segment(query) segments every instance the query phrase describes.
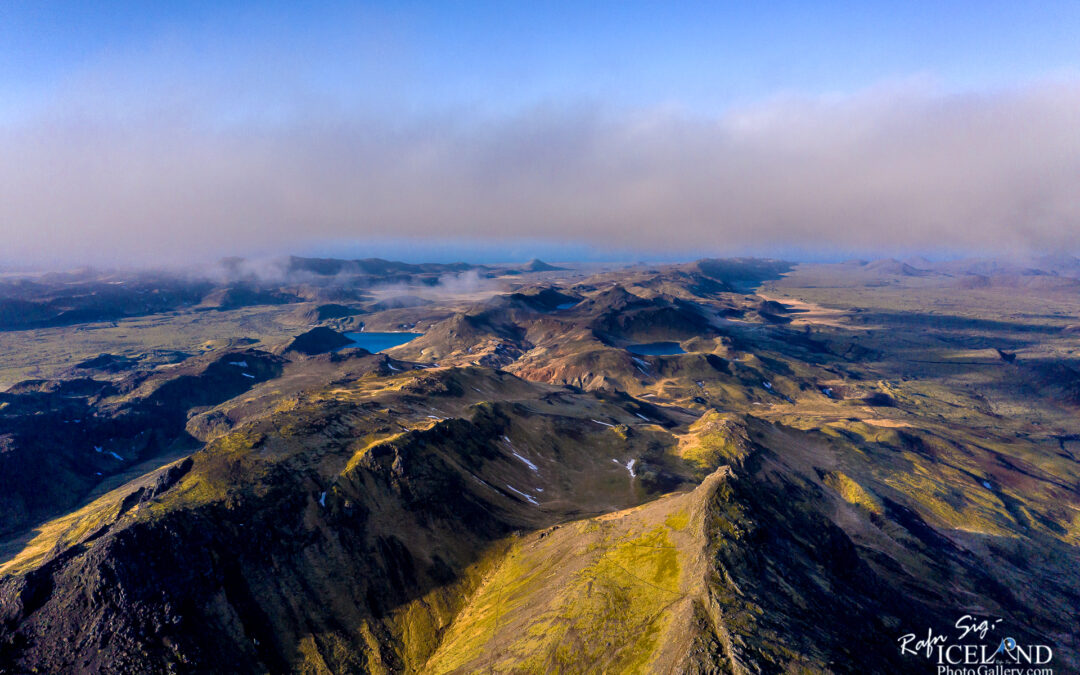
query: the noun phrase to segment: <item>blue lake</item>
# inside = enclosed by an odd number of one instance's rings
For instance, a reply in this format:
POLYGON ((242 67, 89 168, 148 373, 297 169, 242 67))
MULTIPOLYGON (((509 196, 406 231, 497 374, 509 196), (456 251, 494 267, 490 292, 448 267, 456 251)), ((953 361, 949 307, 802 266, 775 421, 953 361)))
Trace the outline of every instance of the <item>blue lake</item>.
POLYGON ((656 342, 650 343, 631 345, 626 348, 630 353, 641 355, 674 355, 687 353, 676 342, 656 342))
POLYGON ((347 332, 343 334, 355 344, 346 345, 346 348, 361 347, 373 353, 383 351, 406 343, 422 335, 422 333, 400 332, 347 332))

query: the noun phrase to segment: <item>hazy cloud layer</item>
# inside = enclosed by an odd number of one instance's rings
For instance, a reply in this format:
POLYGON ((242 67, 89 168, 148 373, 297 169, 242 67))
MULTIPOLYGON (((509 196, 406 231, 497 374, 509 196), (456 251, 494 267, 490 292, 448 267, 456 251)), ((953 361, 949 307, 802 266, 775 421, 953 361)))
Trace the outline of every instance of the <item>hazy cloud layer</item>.
POLYGON ((189 109, 162 114, 90 115, 65 105, 46 118, 0 127, 0 233, 3 237, 2 261, 73 262, 174 261, 228 254, 266 254, 305 249, 314 241, 401 238, 529 238, 660 252, 691 251, 720 254, 745 250, 957 250, 999 252, 1080 248, 1080 80, 983 95, 944 95, 916 87, 874 90, 848 97, 778 99, 709 119, 672 110, 613 111, 595 107, 537 109, 499 119, 476 119, 464 114, 411 120, 313 112, 269 125, 215 124, 189 109))

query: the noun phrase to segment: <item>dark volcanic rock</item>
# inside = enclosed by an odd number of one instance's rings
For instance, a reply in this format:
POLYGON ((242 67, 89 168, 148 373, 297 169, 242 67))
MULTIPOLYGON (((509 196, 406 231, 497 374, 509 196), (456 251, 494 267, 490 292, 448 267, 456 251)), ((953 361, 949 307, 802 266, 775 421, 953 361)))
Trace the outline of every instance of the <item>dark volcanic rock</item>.
POLYGON ((861 401, 869 406, 878 407, 896 407, 896 401, 890 396, 882 392, 876 392, 866 397, 861 401))
POLYGON ((619 286, 581 303, 574 312, 586 312, 595 317, 590 322, 590 326, 601 339, 613 343, 621 341, 639 342, 676 341, 713 334, 715 330, 698 305, 683 300, 660 297, 645 299, 632 294, 619 286))
POLYGON ((413 264, 376 258, 353 260, 326 258, 307 258, 291 256, 288 261, 288 271, 293 272, 304 272, 321 276, 354 275, 376 277, 392 277, 404 275, 458 273, 478 268, 478 266, 462 263, 441 264, 437 263, 427 263, 413 264))
POLYGON ((525 292, 519 292, 506 295, 495 296, 488 301, 487 306, 494 308, 502 307, 512 309, 522 309, 537 312, 550 312, 561 306, 579 302, 580 298, 559 291, 553 288, 548 287, 525 292))
POLYGON ((331 319, 342 318, 353 316, 360 313, 358 309, 339 304, 330 303, 321 305, 314 308, 314 319, 317 321, 323 321, 331 319))
POLYGON ((76 364, 75 368, 90 370, 98 370, 111 373, 116 373, 131 369, 137 365, 138 361, 125 356, 103 353, 98 356, 81 362, 76 364))
POLYGON ((302 307, 297 309, 295 315, 298 320, 310 324, 316 324, 337 319, 346 319, 364 313, 364 311, 358 308, 346 305, 335 303, 328 303, 310 307, 302 307))
POLYGON ((295 352, 306 355, 314 355, 327 353, 354 343, 351 340, 338 332, 326 327, 317 327, 296 337, 286 348, 286 352, 295 352))
POLYGON ((87 378, 78 378, 69 380, 26 380, 11 386, 6 393, 11 394, 29 394, 33 393, 50 394, 66 397, 82 397, 107 396, 115 394, 117 390, 115 386, 109 382, 99 381, 87 378))
POLYGON ((776 314, 762 310, 758 310, 758 315, 767 322, 773 324, 785 324, 789 323, 793 320, 789 317, 776 314))
POLYGON ((539 259, 535 258, 526 263, 522 268, 523 271, 530 272, 557 271, 566 269, 566 268, 555 266, 547 263, 539 259))
POLYGON ((789 308, 785 305, 779 302, 772 300, 766 300, 761 302, 758 308, 760 312, 765 312, 776 315, 789 313, 789 308))
POLYGON ((227 310, 256 305, 276 305, 297 302, 301 299, 293 294, 287 293, 274 289, 263 289, 248 285, 238 285, 229 287, 217 289, 206 296, 201 303, 203 308, 209 308, 221 310, 227 310))

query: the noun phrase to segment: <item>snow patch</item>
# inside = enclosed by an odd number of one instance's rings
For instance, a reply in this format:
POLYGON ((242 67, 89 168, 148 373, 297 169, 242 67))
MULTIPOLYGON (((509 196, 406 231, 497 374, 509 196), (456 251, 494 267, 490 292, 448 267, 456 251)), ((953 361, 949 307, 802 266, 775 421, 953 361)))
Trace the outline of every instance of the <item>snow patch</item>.
POLYGON ((762 383, 765 388, 771 390, 772 390, 773 386, 772 385, 769 381, 763 381, 762 383))
POLYGON ((636 474, 634 470, 634 467, 636 463, 636 459, 632 459, 628 461, 625 465, 619 460, 615 458, 612 458, 612 461, 617 464, 626 468, 632 478, 636 477, 636 474))
POLYGON ((319 498, 319 502, 320 506, 325 507, 325 501, 327 492, 323 491, 320 496, 319 498))
POLYGON ((528 466, 528 468, 534 472, 539 472, 538 467, 526 458, 522 456, 515 451, 511 453, 518 459, 528 466))
POLYGON ((518 453, 516 451, 509 437, 503 434, 502 439, 511 449, 514 456, 528 466, 528 468, 535 472, 539 471, 537 466, 529 460, 518 453))
POLYGON ((246 372, 241 374, 246 377, 251 379, 255 379, 255 375, 250 374, 246 372))
POLYGON ((506 487, 510 490, 524 498, 530 503, 534 505, 539 505, 538 501, 533 497, 507 484, 506 487))
POLYGON ((120 461, 125 461, 123 457, 112 451, 108 451, 110 452, 106 453, 112 456, 116 459, 120 461))
POLYGON ((94 451, 98 453, 102 453, 103 451, 103 447, 99 446, 93 446, 94 451))
POLYGON ((635 413, 635 415, 644 420, 648 422, 651 422, 651 420, 645 416, 639 413, 635 413))
POLYGON ((986 481, 982 481, 983 486, 987 489, 992 489, 992 485, 988 482, 986 481))
POLYGON ((614 427, 614 425, 612 424, 607 423, 599 421, 600 420, 592 419, 590 418, 592 422, 608 427, 614 427))
POLYGON ((246 368, 248 365, 246 361, 244 360, 240 360, 242 361, 236 361, 228 362, 227 361, 228 365, 246 368))

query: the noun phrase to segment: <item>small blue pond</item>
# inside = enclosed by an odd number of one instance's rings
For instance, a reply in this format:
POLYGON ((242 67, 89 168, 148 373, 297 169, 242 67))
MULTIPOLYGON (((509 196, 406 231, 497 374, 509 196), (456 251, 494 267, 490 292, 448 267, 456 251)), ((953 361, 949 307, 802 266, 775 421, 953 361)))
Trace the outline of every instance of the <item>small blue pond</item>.
POLYGON ((674 355, 687 353, 676 342, 656 342, 650 343, 631 345, 626 348, 630 353, 641 355, 674 355))
POLYGON ((347 332, 343 334, 355 344, 345 346, 349 348, 361 347, 373 353, 383 351, 406 343, 422 335, 422 333, 400 332, 347 332))

